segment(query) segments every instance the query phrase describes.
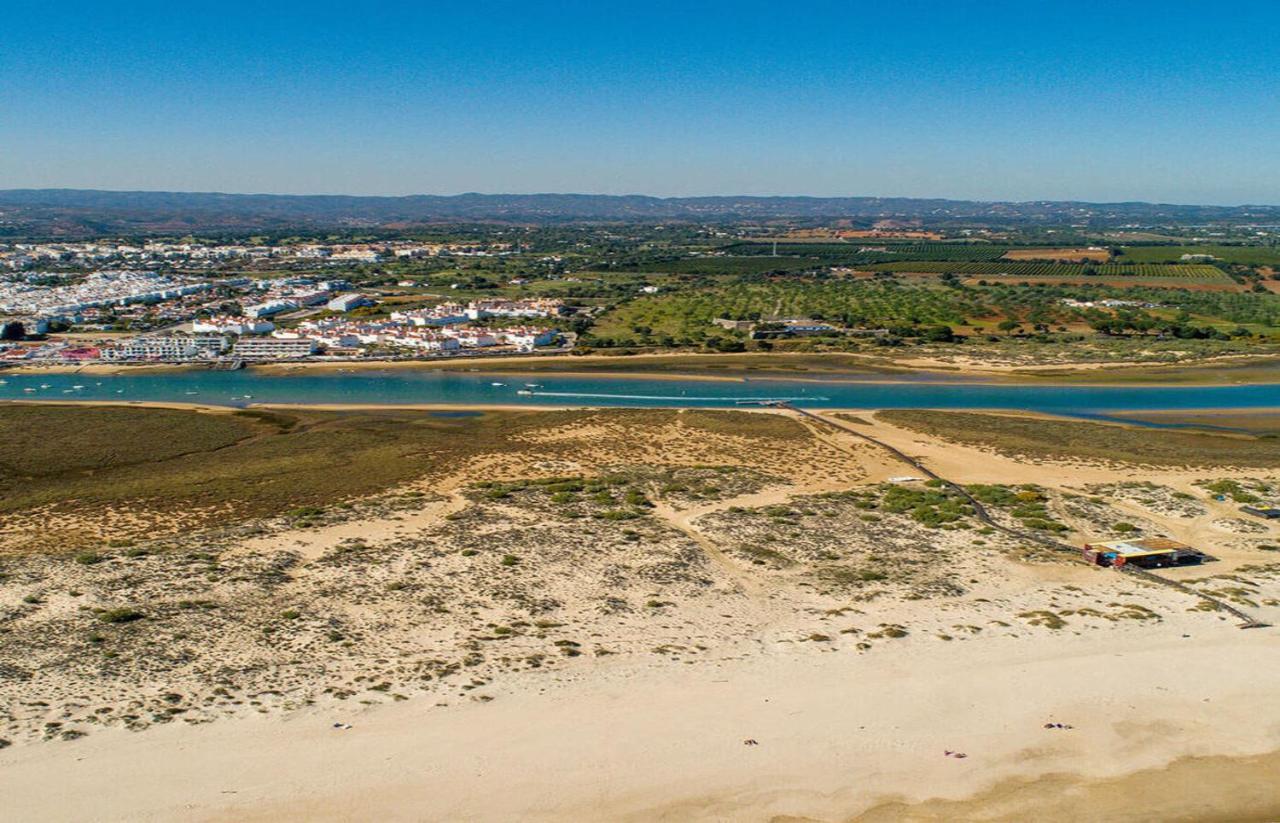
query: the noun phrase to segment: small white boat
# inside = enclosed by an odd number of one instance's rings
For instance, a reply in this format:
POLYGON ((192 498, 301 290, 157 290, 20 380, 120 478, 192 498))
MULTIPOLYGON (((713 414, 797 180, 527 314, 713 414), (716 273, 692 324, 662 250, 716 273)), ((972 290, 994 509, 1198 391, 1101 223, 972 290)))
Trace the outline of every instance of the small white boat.
POLYGON ((62 393, 66 394, 73 393, 73 390, 71 389, 67 389, 62 391, 62 393))
POLYGON ((0 379, 0 385, 7 385, 7 381, 2 379, 0 379))
POLYGON ((33 393, 37 390, 36 389, 31 387, 26 387, 28 388, 24 388, 24 392, 33 393))
POLYGON ((518 395, 533 395, 534 393, 533 391, 520 389, 517 392, 518 395))
POLYGON ((541 384, 530 383, 526 383, 525 386, 531 388, 540 388, 541 384))
POLYGON ((193 395, 197 395, 199 393, 196 391, 188 391, 184 393, 189 396, 193 395))
POLYGON ((242 395, 243 399, 252 399, 253 396, 248 394, 242 395))
POLYGON ((124 393, 124 391, 123 389, 120 389, 116 390, 116 393, 124 393))
POLYGON ((74 390, 82 390, 86 387, 82 385, 73 385, 72 388, 74 390))
POLYGON ((51 388, 51 385, 46 383, 42 383, 38 388, 45 389, 51 388))
POLYGON ((495 387, 502 387, 506 385, 505 383, 498 382, 494 382, 490 384, 495 387))

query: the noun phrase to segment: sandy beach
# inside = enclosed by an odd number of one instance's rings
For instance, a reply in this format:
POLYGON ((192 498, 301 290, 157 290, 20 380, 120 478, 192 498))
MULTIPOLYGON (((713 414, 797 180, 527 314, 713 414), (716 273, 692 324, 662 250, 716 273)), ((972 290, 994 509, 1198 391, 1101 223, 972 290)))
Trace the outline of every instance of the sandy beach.
POLYGON ((1280 813, 1280 794, 1268 780, 1280 755, 1280 726, 1258 720, 1280 714, 1280 649, 1274 632, 1207 626, 1189 634, 1176 627, 1106 638, 990 638, 948 648, 923 640, 886 654, 799 654, 774 646, 741 657, 742 648, 696 665, 646 668, 597 662, 588 676, 566 684, 553 674, 533 674, 515 688, 485 692, 492 700, 432 705, 416 702, 337 712, 302 711, 285 721, 247 719, 203 727, 171 727, 140 735, 106 733, 68 745, 0 752, 0 785, 14 819, 187 820, 448 820, 573 820, 943 820, 1209 819, 1269 819, 1280 813), (1068 792, 1074 800, 1044 808, 1044 793, 1068 792), (1244 659, 1254 660, 1247 677, 1222 677, 1244 659), (1182 778, 1172 786, 1152 779, 1167 768, 1182 778), (1047 721, 1070 724, 1070 730, 1044 729, 1047 721))

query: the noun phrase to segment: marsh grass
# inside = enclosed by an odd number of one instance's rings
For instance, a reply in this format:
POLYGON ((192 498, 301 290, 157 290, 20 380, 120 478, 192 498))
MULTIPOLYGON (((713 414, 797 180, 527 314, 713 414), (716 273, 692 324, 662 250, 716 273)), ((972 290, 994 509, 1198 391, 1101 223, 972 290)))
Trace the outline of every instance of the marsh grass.
MULTIPOLYGON (((231 519, 285 514, 306 522, 335 502, 375 494, 410 480, 457 469, 463 462, 477 455, 515 453, 527 448, 522 436, 543 427, 570 424, 589 415, 584 412, 496 413, 474 417, 442 419, 407 411, 272 413, 235 414, 148 408, 24 406, 0 406, 0 512, 16 512, 44 506, 87 509, 125 503, 136 508, 187 513, 199 509, 221 509, 231 519)), ((758 432, 743 415, 725 420, 704 414, 690 416, 685 425, 705 430, 747 433, 761 440, 792 433, 786 423, 763 421, 758 432)), ((674 412, 649 415, 649 425, 669 424, 674 412)), ((553 454, 559 447, 543 444, 539 449, 553 454)))

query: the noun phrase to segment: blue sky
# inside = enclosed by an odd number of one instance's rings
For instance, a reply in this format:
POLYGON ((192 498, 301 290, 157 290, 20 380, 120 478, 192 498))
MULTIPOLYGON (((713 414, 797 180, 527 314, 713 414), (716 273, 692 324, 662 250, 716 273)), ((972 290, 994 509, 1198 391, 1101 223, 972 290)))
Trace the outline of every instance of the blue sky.
POLYGON ((843 2, 562 2, 375 3, 285 2, 10 2, 2 7, 6 33, 0 45, 0 186, 356 194, 558 191, 671 195, 760 194, 920 196, 989 199, 1147 200, 1208 203, 1280 203, 1280 4, 1276 2, 843 2))

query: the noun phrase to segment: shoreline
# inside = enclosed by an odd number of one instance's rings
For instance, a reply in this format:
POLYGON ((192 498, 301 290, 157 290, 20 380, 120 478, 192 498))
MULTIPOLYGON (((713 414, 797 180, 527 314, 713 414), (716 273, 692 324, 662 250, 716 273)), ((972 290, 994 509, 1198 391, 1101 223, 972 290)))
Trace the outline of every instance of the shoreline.
MULTIPOLYGON (((1126 361, 1034 365, 965 363, 949 367, 932 361, 886 362, 843 353, 742 355, 736 354, 669 353, 620 356, 590 355, 556 355, 441 359, 277 362, 246 365, 250 373, 277 376, 377 371, 417 371, 515 377, 527 376, 688 381, 743 382, 777 381, 819 383, 848 382, 889 385, 934 382, 961 385, 1015 385, 1173 388, 1200 386, 1267 385, 1280 382, 1280 371, 1276 375, 1232 374, 1232 369, 1264 368, 1278 359, 1275 355, 1229 355, 1181 363, 1126 361), (1158 379, 1165 374, 1189 373, 1190 379, 1158 379), (771 365, 743 365, 744 359, 771 365), (557 368, 570 363, 586 368, 557 368), (800 362, 818 363, 818 369, 800 362), (590 366, 614 366, 618 368, 594 368, 590 366)), ((22 363, 0 368, 3 374, 69 374, 118 375, 208 370, 208 364, 140 363, 40 364, 22 363)))
MULTIPOLYGON (((255 402, 238 405, 226 405, 175 401, 43 399, 15 398, 0 400, 0 405, 110 407, 170 409, 221 414, 253 409, 304 412, 378 412, 477 413, 562 412, 567 411, 598 412, 647 410, 687 410, 787 415, 787 410, 774 407, 749 405, 740 407, 634 406, 474 403, 404 403, 400 404, 255 402)), ((1073 415, 1014 408, 962 408, 919 406, 904 410, 984 414, 1110 426, 1129 429, 1196 430, 1221 436, 1257 437, 1257 433, 1245 431, 1221 431, 1173 420, 1165 425, 1157 418, 1271 416, 1280 415, 1280 407, 1221 408, 1127 409, 1089 415, 1073 415), (1144 415, 1158 420, 1143 420, 1144 415)), ((809 411, 825 415, 874 415, 887 409, 874 407, 812 407, 809 411)))
POLYGON ((581 410, 629 409, 634 407, 597 407, 501 404, 457 404, 435 403, 405 404, 332 403, 312 404, 288 403, 247 403, 240 405, 229 405, 172 401, 113 400, 35 399, 16 398, 9 400, 0 400, 0 405, 61 406, 97 406, 174 409, 218 413, 228 413, 252 409, 310 411, 367 411, 486 412, 490 411, 533 412, 581 410))

